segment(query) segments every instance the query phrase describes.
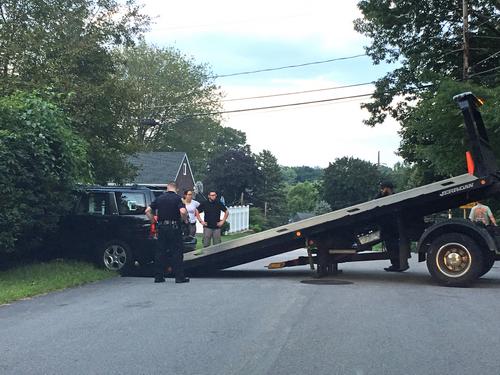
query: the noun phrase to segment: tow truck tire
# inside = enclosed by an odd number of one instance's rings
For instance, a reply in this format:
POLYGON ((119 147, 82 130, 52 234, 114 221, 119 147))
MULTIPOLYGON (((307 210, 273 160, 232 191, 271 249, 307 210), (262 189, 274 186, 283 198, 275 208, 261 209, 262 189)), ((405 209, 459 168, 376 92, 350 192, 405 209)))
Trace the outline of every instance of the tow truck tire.
POLYGON ((106 269, 112 271, 120 272, 121 275, 127 274, 132 267, 134 263, 133 256, 132 252, 130 248, 125 242, 117 240, 112 240, 105 243, 99 248, 98 254, 98 263, 106 269))
POLYGON ((432 277, 441 284, 448 286, 453 286, 460 287, 469 285, 481 276, 481 272, 485 270, 484 266, 485 262, 484 255, 474 240, 468 236, 460 233, 448 233, 439 236, 432 241, 427 258, 427 267, 432 277))
POLYGON ((491 270, 495 262, 496 255, 493 251, 485 250, 483 256, 484 254, 483 268, 481 272, 479 277, 481 277, 491 270))

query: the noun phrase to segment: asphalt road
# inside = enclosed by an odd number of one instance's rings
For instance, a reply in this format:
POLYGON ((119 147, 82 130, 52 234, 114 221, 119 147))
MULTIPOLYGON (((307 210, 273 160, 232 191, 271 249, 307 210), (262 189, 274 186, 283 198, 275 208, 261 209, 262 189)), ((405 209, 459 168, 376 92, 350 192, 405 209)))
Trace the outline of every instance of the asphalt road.
POLYGON ((411 269, 403 274, 390 274, 381 270, 387 262, 368 262, 342 265, 343 273, 333 279, 352 283, 336 285, 311 285, 300 282, 310 277, 307 267, 270 271, 263 268, 267 261, 258 261, 207 277, 192 279, 190 284, 174 284, 172 279, 163 284, 153 284, 150 278, 117 278, 39 297, 0 307, 0 374, 218 374, 357 374, 500 374, 500 263, 472 288, 445 288, 433 284, 424 264, 418 264, 412 258, 411 269))

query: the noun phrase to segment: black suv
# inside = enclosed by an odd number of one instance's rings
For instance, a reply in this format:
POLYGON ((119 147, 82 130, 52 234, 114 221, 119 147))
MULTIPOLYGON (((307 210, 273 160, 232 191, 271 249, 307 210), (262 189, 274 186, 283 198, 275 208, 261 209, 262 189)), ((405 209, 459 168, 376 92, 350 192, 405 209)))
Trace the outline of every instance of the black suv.
MULTIPOLYGON (((72 255, 89 255, 101 265, 108 269, 126 273, 138 262, 142 265, 152 262, 154 258, 154 247, 156 243, 151 234, 151 227, 149 219, 145 216, 145 210, 155 198, 155 194, 148 188, 133 186, 111 186, 109 187, 83 187, 76 192, 76 201, 73 211, 62 220, 59 240, 62 241, 62 247, 72 255)), ((184 232, 184 252, 195 250, 196 245, 196 238, 188 235, 184 232)))

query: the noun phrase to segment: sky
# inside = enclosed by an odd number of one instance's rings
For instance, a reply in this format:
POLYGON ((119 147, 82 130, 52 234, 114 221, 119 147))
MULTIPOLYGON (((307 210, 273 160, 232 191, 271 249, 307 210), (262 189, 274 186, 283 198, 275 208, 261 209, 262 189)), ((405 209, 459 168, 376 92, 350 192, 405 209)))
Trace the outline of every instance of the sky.
MULTIPOLYGON (((390 166, 401 160, 395 153, 400 141, 398 124, 391 119, 373 129, 365 125, 362 120, 368 118, 368 112, 359 106, 370 98, 354 98, 331 101, 324 100, 372 93, 373 85, 369 84, 394 68, 384 64, 374 66, 368 56, 286 69, 216 78, 216 82, 224 94, 223 105, 225 111, 285 105, 315 101, 324 101, 318 103, 224 114, 223 125, 244 131, 254 153, 267 149, 275 155, 281 165, 292 166, 303 165, 325 167, 337 158, 350 156, 376 163, 380 151, 380 163, 390 166), (319 89, 320 91, 252 99, 245 98, 319 89), (335 89, 329 88, 360 83, 367 85, 335 89)), ((354 31, 353 20, 361 16, 354 0, 265 1, 260 0, 244 3, 236 1, 218 0, 210 2, 198 0, 173 1, 157 0, 143 0, 145 12, 153 18, 153 24, 146 36, 147 41, 161 47, 173 46, 199 63, 207 63, 217 76, 335 59, 363 54, 370 41, 354 31)))

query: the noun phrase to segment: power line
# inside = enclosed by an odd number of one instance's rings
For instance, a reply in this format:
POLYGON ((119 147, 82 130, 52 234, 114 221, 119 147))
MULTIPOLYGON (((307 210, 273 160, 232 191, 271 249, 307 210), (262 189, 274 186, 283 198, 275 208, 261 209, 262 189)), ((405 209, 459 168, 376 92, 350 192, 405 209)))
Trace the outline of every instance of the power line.
MULTIPOLYGON (((188 117, 209 116, 214 115, 218 115, 230 113, 236 113, 272 109, 279 108, 283 108, 304 105, 322 103, 332 102, 341 100, 358 98, 369 97, 373 97, 374 92, 370 93, 346 96, 326 99, 317 100, 284 104, 268 106, 258 107, 245 108, 241 109, 220 111, 212 112, 200 113, 196 113, 186 116, 188 117)), ((408 93, 431 87, 437 84, 430 84, 422 85, 422 86, 407 90, 408 93)), ((393 90, 388 90, 384 92, 385 94, 397 91, 393 90)))
POLYGON ((246 97, 229 99, 222 100, 222 102, 239 101, 244 100, 257 99, 273 97, 293 95, 307 93, 326 91, 346 88, 362 86, 374 84, 374 82, 367 82, 365 83, 361 83, 348 85, 331 87, 325 88, 306 90, 301 91, 289 92, 274 94, 263 95, 250 97, 246 97))
POLYGON ((197 113, 192 114, 187 116, 188 117, 209 116, 213 115, 217 115, 231 113, 247 112, 252 111, 280 108, 290 107, 304 105, 320 103, 331 102, 345 99, 349 99, 365 97, 371 97, 374 93, 368 93, 364 94, 361 94, 341 97, 325 99, 311 101, 291 103, 277 105, 258 107, 247 108, 232 110, 219 111, 215 112, 197 113))
POLYGON ((472 66, 473 67, 478 65, 482 63, 499 54, 500 54, 500 50, 496 52, 482 60, 472 66))
POLYGON ((500 66, 498 66, 481 72, 475 73, 470 75, 469 77, 471 77, 479 75, 493 71, 500 69, 500 66))
POLYGON ((365 54, 360 54, 356 55, 337 58, 330 59, 326 60, 316 61, 306 63, 290 65, 278 67, 261 69, 250 71, 246 71, 226 74, 216 75, 210 76, 210 78, 222 78, 236 76, 241 75, 245 75, 257 73, 273 71, 287 69, 307 66, 321 64, 328 63, 336 61, 352 59, 367 56, 366 52, 365 54))

